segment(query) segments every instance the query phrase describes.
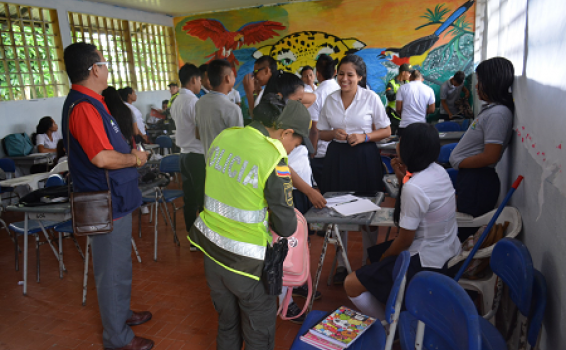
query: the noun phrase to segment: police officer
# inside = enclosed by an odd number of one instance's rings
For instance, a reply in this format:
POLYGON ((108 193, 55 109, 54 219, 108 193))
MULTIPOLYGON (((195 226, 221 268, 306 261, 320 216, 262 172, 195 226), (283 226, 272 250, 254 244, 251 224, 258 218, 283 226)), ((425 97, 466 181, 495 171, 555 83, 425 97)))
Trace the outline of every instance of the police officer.
POLYGON ((401 118, 396 112, 396 94, 399 88, 406 83, 408 83, 409 78, 413 69, 412 65, 405 63, 400 66, 399 70, 399 74, 389 81, 386 87, 386 98, 388 102, 386 106, 386 112, 391 122, 391 134, 395 135, 400 123, 401 118))
POLYGON ((294 233, 297 223, 293 207, 292 191, 293 187, 286 155, 303 142, 312 153, 312 146, 308 137, 311 120, 307 110, 299 101, 288 101, 286 105, 274 94, 267 94, 254 111, 254 121, 245 128, 236 127, 224 130, 213 142, 207 155, 204 210, 196 220, 189 233, 189 241, 205 253, 204 262, 207 281, 215 308, 219 315, 217 342, 217 349, 241 349, 244 340, 248 349, 266 350, 274 348, 276 316, 276 296, 267 294, 261 279, 267 245, 273 241, 267 224, 280 236, 287 237, 294 233))

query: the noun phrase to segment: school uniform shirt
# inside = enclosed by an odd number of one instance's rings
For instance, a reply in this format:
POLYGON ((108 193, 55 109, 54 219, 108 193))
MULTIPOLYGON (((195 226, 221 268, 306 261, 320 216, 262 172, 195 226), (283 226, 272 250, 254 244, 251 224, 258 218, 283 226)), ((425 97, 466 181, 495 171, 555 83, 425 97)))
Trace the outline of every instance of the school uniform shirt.
POLYGON ((460 163, 465 159, 483 152, 486 144, 498 144, 503 146, 498 161, 488 166, 494 168, 509 144, 512 136, 513 114, 510 109, 503 105, 494 104, 490 104, 484 106, 478 117, 474 120, 453 151, 449 160, 453 168, 458 169, 460 163))
POLYGON ((435 98, 434 91, 428 86, 421 81, 413 81, 408 84, 405 84, 400 87, 396 95, 396 100, 403 102, 402 108, 401 119, 399 126, 401 128, 405 128, 413 123, 425 123, 426 121, 427 110, 428 106, 435 103, 435 98))
POLYGON ((262 97, 265 90, 265 88, 263 88, 259 93, 254 102, 254 107, 258 107, 257 106, 260 102, 262 97))
MULTIPOLYGON (((317 126, 318 130, 326 130, 341 129, 345 130, 347 134, 361 134, 373 132, 372 123, 377 130, 384 128, 390 125, 390 121, 386 114, 385 109, 378 95, 372 91, 358 87, 355 97, 349 107, 345 110, 342 102, 340 90, 331 93, 327 98, 320 114, 317 126)), ((348 141, 333 141, 345 143, 348 141)))
POLYGON ((304 87, 304 92, 310 93, 314 93, 317 89, 317 87, 315 84, 314 89, 313 91, 313 88, 309 85, 305 84, 304 87))
POLYGON ((416 230, 414 239, 408 250, 412 256, 419 254, 422 267, 437 268, 442 268, 447 261, 460 252, 460 244, 457 234, 458 229, 456 221, 456 201, 454 188, 446 170, 436 163, 432 163, 427 168, 419 172, 414 173, 410 179, 404 184, 401 196, 400 227, 409 230, 416 230))
POLYGON ((237 89, 232 89, 227 95, 230 101, 236 104, 237 104, 241 103, 241 99, 240 94, 237 89))
MULTIPOLYGON (((450 79, 441 85, 440 92, 440 99, 445 100, 448 106, 451 113, 454 114, 459 114, 459 109, 455 105, 455 101, 460 98, 461 93, 463 89, 464 85, 455 86, 451 84, 450 79)), ((440 114, 448 114, 448 111, 445 110, 443 105, 441 102, 440 107, 440 114)))
POLYGON ((52 133, 51 138, 52 136, 52 141, 47 134, 37 134, 36 137, 36 146, 43 145, 45 148, 50 149, 57 149, 57 145, 58 141, 62 139, 62 136, 59 131, 57 131, 52 133))
POLYGON ((195 128, 196 130, 195 111, 195 105, 198 100, 197 96, 191 91, 185 88, 181 88, 178 96, 175 101, 175 103, 171 108, 171 114, 176 126, 176 143, 181 149, 181 153, 195 153, 204 154, 204 148, 201 141, 196 139, 195 128))
MULTIPOLYGON (((308 110, 311 116, 311 120, 314 122, 318 122, 320 113, 329 94, 341 89, 339 85, 335 79, 329 79, 320 83, 318 87, 315 92, 316 98, 315 102, 308 108, 308 110)), ((319 139, 317 145, 317 152, 314 158, 325 158, 326 152, 329 142, 319 139)), ((317 126, 318 130, 320 128, 317 126)))
POLYGON ((144 122, 142 114, 140 110, 131 104, 126 102, 124 102, 130 109, 132 113, 133 118, 133 122, 137 123, 138 128, 143 135, 146 135, 146 131, 144 122))
POLYGON ((312 171, 309 160, 308 155, 308 151, 305 145, 300 145, 293 150, 288 156, 288 164, 300 178, 312 187, 312 171))

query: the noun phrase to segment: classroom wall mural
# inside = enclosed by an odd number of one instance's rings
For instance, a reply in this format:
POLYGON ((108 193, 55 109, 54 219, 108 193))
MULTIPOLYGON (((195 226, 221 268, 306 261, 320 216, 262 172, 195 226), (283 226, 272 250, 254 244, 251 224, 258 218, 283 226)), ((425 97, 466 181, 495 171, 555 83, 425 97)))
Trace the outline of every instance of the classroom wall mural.
POLYGON ((271 55, 278 63, 279 69, 298 74, 305 65, 315 66, 318 55, 327 53, 337 61, 348 54, 356 54, 364 59, 368 70, 368 84, 372 90, 383 96, 387 82, 396 75, 401 64, 410 63, 423 73, 426 83, 439 93, 440 85, 460 69, 471 75, 473 71, 473 47, 475 11, 474 0, 423 0, 419 1, 369 0, 325 0, 202 14, 174 19, 177 45, 180 65, 189 62, 198 65, 217 58, 225 58, 232 64, 237 75, 236 86, 244 100, 245 93, 242 82, 244 75, 252 72, 254 61, 264 55, 271 55))

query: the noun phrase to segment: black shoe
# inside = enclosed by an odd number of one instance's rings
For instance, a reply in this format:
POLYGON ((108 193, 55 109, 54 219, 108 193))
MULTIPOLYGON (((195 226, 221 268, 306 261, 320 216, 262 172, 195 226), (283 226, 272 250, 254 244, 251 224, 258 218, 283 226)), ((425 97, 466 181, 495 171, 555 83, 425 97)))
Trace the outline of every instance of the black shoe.
MULTIPOLYGON (((306 299, 308 296, 308 291, 306 283, 305 285, 298 287, 294 288, 292 294, 293 297, 298 296, 296 297, 301 297, 306 299)), ((322 295, 319 291, 316 291, 313 295, 313 300, 317 300, 321 299, 322 295)))
MULTIPOLYGON (((303 310, 294 302, 292 302, 288 307, 287 314, 286 312, 286 317, 293 317, 299 314, 303 310)), ((290 319, 289 321, 297 324, 302 324, 304 321, 306 316, 307 315, 303 314, 301 316, 294 319, 290 319)))
POLYGON ((339 266, 336 270, 336 272, 333 280, 334 284, 341 285, 343 284, 346 277, 347 277, 348 273, 346 268, 342 266, 339 266))

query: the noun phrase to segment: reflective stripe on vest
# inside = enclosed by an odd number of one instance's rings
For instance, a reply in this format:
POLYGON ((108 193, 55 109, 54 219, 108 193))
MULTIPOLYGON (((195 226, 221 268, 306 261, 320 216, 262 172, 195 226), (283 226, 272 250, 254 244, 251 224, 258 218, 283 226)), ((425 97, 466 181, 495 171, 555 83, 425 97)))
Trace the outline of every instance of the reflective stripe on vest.
POLYGON ((205 195, 204 206, 206 209, 223 217, 239 222, 249 224, 254 224, 263 223, 266 219, 267 212, 267 208, 260 210, 253 211, 236 208, 216 200, 215 199, 205 195))
MULTIPOLYGON (((388 82, 391 83, 393 87, 394 93, 397 93, 398 89, 400 88, 401 84, 398 84, 396 79, 392 79, 392 80, 388 82)), ((396 109, 396 100, 392 101, 389 101, 386 105, 394 110, 396 109)), ((397 119, 399 119, 398 117, 397 119)))
POLYGON ((217 246, 227 251, 237 255, 254 259, 263 261, 265 257, 266 246, 260 246, 249 243, 236 241, 223 236, 212 230, 203 222, 200 216, 194 222, 195 227, 209 240, 217 246))

